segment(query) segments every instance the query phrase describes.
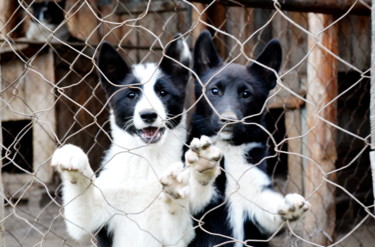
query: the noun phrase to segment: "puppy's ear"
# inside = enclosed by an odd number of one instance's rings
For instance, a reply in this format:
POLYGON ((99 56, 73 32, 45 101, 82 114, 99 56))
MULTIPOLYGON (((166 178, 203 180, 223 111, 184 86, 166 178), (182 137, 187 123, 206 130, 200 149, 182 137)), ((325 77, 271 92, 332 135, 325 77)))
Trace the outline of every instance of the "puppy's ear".
POLYGON ((101 84, 107 93, 111 94, 119 88, 115 85, 121 85, 121 83, 131 71, 131 68, 127 64, 122 57, 116 50, 112 45, 104 41, 99 48, 99 54, 97 60, 98 65, 101 84))
POLYGON ((203 30, 205 31, 202 31, 197 40, 194 49, 194 71, 199 75, 200 75, 209 69, 216 67, 222 64, 222 61, 218 54, 214 44, 212 40, 211 34, 207 30, 203 30))
POLYGON ((60 8, 64 9, 66 4, 66 0, 62 0, 62 1, 56 3, 60 6, 60 8))
MULTIPOLYGON (((160 67, 162 71, 169 75, 186 77, 189 75, 189 70, 183 67, 185 66, 189 68, 191 61, 191 53, 187 44, 185 40, 180 33, 174 36, 173 41, 168 44, 165 51, 166 56, 163 57, 161 62, 160 67)), ((187 81, 187 78, 183 79, 187 81)))
POLYGON ((268 89, 270 90, 274 88, 276 84, 276 76, 274 72, 270 69, 272 69, 278 72, 280 68, 282 59, 282 51, 280 43, 277 39, 273 39, 267 44, 261 53, 257 58, 256 61, 270 68, 266 68, 255 63, 252 63, 246 67, 250 73, 259 73, 262 78, 267 85, 268 89))

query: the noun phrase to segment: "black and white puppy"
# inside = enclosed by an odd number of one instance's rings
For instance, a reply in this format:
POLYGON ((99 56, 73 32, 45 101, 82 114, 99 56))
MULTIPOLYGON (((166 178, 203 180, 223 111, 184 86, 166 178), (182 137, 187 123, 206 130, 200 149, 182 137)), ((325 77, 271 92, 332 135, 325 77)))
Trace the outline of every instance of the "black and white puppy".
POLYGON ((65 0, 55 1, 33 2, 30 6, 30 11, 32 15, 30 19, 29 25, 26 31, 26 38, 31 40, 42 41, 49 41, 54 40, 57 38, 63 41, 68 40, 70 35, 67 27, 64 22, 65 20, 64 8, 65 6, 65 0))
POLYGON ((270 90, 276 86, 276 75, 280 67, 282 54, 280 43, 276 39, 269 42, 254 63, 247 66, 236 64, 225 64, 217 53, 209 31, 203 31, 197 40, 194 50, 194 70, 198 76, 195 84, 196 96, 199 100, 193 120, 193 136, 208 135, 221 150, 224 156, 222 167, 224 171, 217 179, 215 184, 219 195, 196 217, 202 220, 195 239, 190 246, 197 246, 201 247, 218 245, 223 246, 241 246, 247 244, 253 246, 268 246, 265 240, 269 234, 274 232, 286 220, 294 220, 298 218, 309 208, 309 204, 302 196, 295 194, 281 195, 273 190, 271 181, 265 170, 266 144, 267 137, 263 129, 263 109, 270 90))
POLYGON ((100 49, 97 63, 101 79, 101 83, 107 94, 111 112, 110 116, 112 143, 104 158, 102 170, 97 178, 90 166, 87 156, 79 147, 68 144, 55 151, 51 164, 60 172, 63 184, 63 198, 64 214, 69 234, 78 241, 87 236, 95 236, 99 233, 99 246, 112 246, 116 247, 131 246, 187 246, 194 236, 193 224, 191 215, 201 210, 211 199, 214 193, 213 183, 220 171, 218 161, 221 156, 219 149, 215 148, 207 137, 193 140, 185 156, 186 166, 182 162, 183 146, 187 139, 186 115, 184 110, 185 88, 189 78, 190 52, 184 38, 177 36, 166 48, 165 55, 159 65, 155 63, 140 64, 129 66, 115 49, 107 43, 103 43, 100 49))

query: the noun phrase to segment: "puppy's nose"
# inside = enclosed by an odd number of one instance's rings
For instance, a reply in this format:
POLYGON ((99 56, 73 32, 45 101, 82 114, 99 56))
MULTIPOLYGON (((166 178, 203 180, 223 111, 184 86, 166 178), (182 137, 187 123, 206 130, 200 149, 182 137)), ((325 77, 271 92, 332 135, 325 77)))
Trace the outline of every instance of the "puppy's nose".
POLYGON ((157 117, 157 113, 156 112, 147 110, 148 111, 144 111, 140 112, 140 116, 142 120, 146 123, 150 124, 154 122, 155 121, 157 117))
POLYGON ((236 114, 232 111, 226 111, 220 115, 220 120, 219 120, 221 124, 227 124, 232 122, 238 120, 238 118, 236 114))

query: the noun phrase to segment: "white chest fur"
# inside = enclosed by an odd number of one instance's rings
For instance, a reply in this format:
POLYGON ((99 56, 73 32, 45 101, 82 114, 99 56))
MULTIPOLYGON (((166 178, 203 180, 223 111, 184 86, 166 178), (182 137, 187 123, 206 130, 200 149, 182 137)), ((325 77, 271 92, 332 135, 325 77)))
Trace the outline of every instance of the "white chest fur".
POLYGON ((103 190, 103 194, 111 195, 107 202, 112 206, 111 219, 107 224, 108 230, 112 232, 115 237, 113 241, 114 246, 121 246, 125 242, 130 246, 139 246, 140 243, 144 246, 159 246, 166 243, 181 246, 187 245, 185 241, 192 239, 193 233, 189 228, 191 225, 189 216, 181 207, 181 212, 171 214, 164 208, 166 203, 160 202, 160 195, 162 192, 162 187, 159 180, 165 171, 174 163, 181 163, 182 151, 182 144, 186 137, 186 130, 183 122, 172 131, 167 129, 165 135, 165 140, 161 143, 149 145, 143 143, 135 137, 117 128, 112 121, 112 136, 114 137, 112 146, 107 153, 103 163, 104 168, 99 177, 96 179, 95 184, 103 190), (176 225, 182 226, 177 230, 176 225), (168 233, 174 232, 173 237, 168 233), (116 191, 120 191, 117 196, 116 191))
MULTIPOLYGON (((233 236, 239 240, 244 240, 244 233, 243 229, 244 221, 248 218, 252 218, 256 212, 258 207, 256 204, 260 194, 261 194, 264 187, 270 184, 270 180, 267 175, 254 165, 247 162, 245 155, 247 151, 259 146, 259 143, 250 143, 237 146, 234 146, 222 141, 218 141, 217 145, 225 155, 225 160, 224 167, 227 179, 225 195, 229 203, 229 221, 233 229, 233 236)), ((243 246, 239 243, 237 243, 238 246, 243 246)))

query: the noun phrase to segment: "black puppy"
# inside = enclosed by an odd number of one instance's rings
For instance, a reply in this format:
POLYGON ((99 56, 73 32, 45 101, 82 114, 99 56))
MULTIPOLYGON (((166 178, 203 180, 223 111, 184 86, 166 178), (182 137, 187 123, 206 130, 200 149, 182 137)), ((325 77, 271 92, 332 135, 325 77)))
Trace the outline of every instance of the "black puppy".
POLYGON ((274 191, 269 177, 265 171, 266 162, 262 159, 266 156, 266 148, 265 143, 267 138, 263 129, 263 109, 270 90, 274 88, 276 84, 277 73, 280 68, 282 53, 279 41, 273 40, 269 42, 254 63, 247 66, 236 64, 225 64, 217 53, 209 31, 203 31, 198 38, 194 50, 194 70, 198 76, 195 82, 196 98, 199 99, 193 119, 192 136, 208 135, 213 139, 224 155, 222 164, 223 171, 216 181, 217 196, 211 201, 209 206, 196 217, 201 220, 194 240, 189 246, 213 246, 219 244, 228 243, 224 246, 240 246, 247 244, 258 246, 267 246, 266 238, 272 233, 286 220, 297 220, 309 207, 309 203, 301 196, 297 194, 289 194, 284 196, 274 191))

